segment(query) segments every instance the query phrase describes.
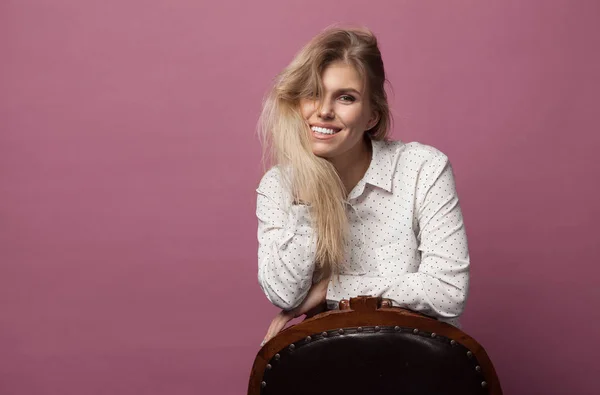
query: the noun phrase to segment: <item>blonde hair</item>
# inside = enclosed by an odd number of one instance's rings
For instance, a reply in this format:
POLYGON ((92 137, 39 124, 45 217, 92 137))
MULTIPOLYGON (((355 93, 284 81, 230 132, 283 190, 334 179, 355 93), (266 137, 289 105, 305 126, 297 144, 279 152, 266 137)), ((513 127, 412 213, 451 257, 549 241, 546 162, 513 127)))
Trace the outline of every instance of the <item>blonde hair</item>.
POLYGON ((311 144, 311 130, 300 110, 300 99, 317 95, 322 98, 323 86, 321 75, 325 68, 332 63, 340 61, 354 67, 362 79, 367 89, 371 109, 378 112, 380 116, 378 123, 366 133, 373 140, 386 140, 390 127, 391 117, 384 85, 387 81, 376 37, 369 29, 362 27, 345 27, 331 26, 324 30, 307 43, 296 55, 289 65, 276 77, 272 88, 265 98, 257 129, 263 145, 265 161, 280 168, 284 183, 293 198, 300 198, 309 202, 312 224, 317 236, 316 265, 323 273, 339 273, 344 260, 348 221, 345 209, 346 191, 337 171, 329 161, 313 154, 311 144))

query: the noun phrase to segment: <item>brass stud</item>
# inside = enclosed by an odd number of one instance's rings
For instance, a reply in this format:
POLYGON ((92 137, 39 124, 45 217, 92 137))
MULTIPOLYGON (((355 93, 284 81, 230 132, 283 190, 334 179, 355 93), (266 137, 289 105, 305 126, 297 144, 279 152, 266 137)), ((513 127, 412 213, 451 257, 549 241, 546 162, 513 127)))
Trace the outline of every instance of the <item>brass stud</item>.
POLYGON ((328 335, 328 334, 325 330, 323 333, 322 331, 322 336, 325 337, 329 336, 328 335))
POLYGON ((272 367, 272 365, 271 364, 267 364, 266 366, 266 370, 270 370, 272 367))
POLYGON ((275 360, 279 360, 280 358, 280 354, 275 354, 274 358, 275 360))
POLYGON ((307 341, 305 342, 310 342, 312 340, 311 336, 307 336, 305 340, 307 341))
POLYGON ((401 328, 399 326, 395 326, 394 329, 396 331, 400 331, 401 328))
POLYGON ((436 337, 436 333, 431 333, 431 337, 434 338, 436 337))
POLYGON ((470 359, 472 357, 472 353, 473 352, 469 351, 468 350, 467 355, 470 359))
POLYGON ((363 328, 362 327, 358 327, 357 330, 358 332, 362 332, 363 330, 363 328))
POLYGON ((344 331, 341 327, 338 331, 339 334, 342 335, 344 334, 344 331))
POLYGON ((374 330, 376 331, 374 332, 379 332, 380 331, 380 327, 379 326, 375 326, 374 330))
POLYGON ((480 366, 476 366, 475 369, 477 372, 481 372, 481 367, 480 366))
POLYGON ((455 340, 451 340, 450 343, 451 345, 455 345, 456 343, 456 341, 455 340))
POLYGON ((415 328, 413 331, 414 334, 418 334, 419 330, 415 328))
POLYGON ((293 344, 292 343, 289 347, 289 350, 292 351, 295 349, 295 345, 293 344))
POLYGON ((261 387, 264 388, 266 387, 266 382, 264 381, 261 382, 261 387))
POLYGON ((488 385, 486 381, 482 381, 481 386, 484 388, 488 386, 486 385, 488 385))

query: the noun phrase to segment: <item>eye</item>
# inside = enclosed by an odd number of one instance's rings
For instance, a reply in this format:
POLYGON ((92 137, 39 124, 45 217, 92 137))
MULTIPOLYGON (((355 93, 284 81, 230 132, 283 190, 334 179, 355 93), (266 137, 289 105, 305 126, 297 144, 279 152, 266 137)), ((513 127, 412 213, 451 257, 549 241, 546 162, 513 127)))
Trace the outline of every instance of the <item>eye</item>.
POLYGON ((354 102, 355 100, 355 98, 353 96, 349 95, 344 95, 339 98, 341 99, 345 99, 342 101, 350 102, 354 102))

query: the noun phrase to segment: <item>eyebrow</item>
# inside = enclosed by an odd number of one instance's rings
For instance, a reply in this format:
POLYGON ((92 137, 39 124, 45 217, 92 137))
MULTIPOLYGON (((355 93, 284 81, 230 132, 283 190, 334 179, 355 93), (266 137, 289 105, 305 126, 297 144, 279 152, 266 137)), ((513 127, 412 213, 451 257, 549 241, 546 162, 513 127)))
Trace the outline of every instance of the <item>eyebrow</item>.
POLYGON ((335 91, 335 93, 348 93, 353 92, 359 95, 360 97, 361 93, 359 91, 353 88, 343 88, 335 91))

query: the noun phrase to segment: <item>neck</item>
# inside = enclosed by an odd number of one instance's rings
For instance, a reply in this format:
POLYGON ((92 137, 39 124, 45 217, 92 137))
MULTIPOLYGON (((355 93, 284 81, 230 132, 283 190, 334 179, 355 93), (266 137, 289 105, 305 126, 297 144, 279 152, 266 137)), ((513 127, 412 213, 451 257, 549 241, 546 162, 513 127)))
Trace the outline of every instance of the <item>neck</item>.
POLYGON ((372 147, 369 139, 365 138, 356 147, 339 157, 328 159, 335 167, 346 190, 346 194, 349 194, 350 192, 363 177, 367 170, 370 164, 372 155, 372 147))

